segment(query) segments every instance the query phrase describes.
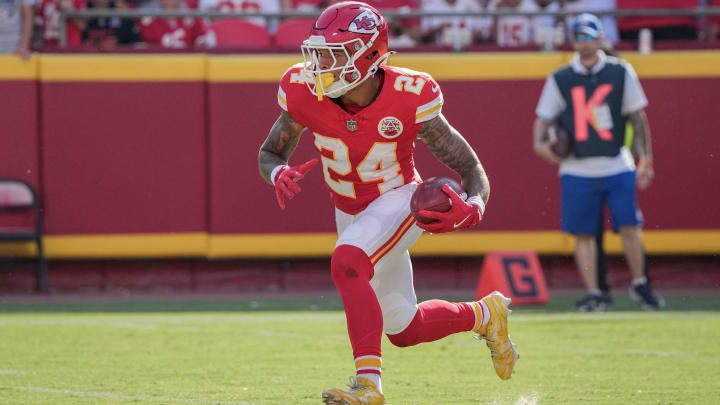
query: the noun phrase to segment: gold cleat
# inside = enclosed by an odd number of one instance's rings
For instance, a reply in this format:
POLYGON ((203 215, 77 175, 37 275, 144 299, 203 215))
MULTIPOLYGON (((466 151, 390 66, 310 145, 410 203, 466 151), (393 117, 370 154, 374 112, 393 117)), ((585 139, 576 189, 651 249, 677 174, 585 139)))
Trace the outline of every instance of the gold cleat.
POLYGON ((350 377, 349 390, 345 391, 337 388, 329 388, 322 393, 322 397, 324 404, 329 405, 382 405, 386 404, 384 395, 380 393, 374 383, 369 379, 362 377, 350 377))
POLYGON ((516 345, 511 342, 508 332, 508 316, 512 311, 508 308, 512 300, 505 297, 498 290, 481 299, 487 306, 490 313, 490 318, 487 324, 473 331, 477 333, 476 338, 486 340, 486 344, 490 351, 495 371, 500 378, 504 380, 509 379, 514 371, 515 364, 519 357, 516 349, 516 345))

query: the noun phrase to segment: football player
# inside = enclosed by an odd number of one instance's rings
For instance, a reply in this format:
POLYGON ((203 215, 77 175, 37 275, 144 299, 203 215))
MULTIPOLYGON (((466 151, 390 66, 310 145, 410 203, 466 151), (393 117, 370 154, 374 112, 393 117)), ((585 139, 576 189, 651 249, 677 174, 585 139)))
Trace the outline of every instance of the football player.
POLYGON ((264 180, 274 185, 279 206, 284 210, 286 198, 291 198, 301 190, 297 182, 318 162, 318 158, 292 167, 288 163, 305 127, 311 131, 325 181, 334 202, 338 238, 331 260, 331 275, 343 301, 357 375, 351 378, 349 391, 331 387, 321 395, 325 404, 385 404, 381 383, 381 339, 383 331, 394 345, 403 347, 436 340, 457 332, 473 331, 486 340, 496 372, 502 380, 511 377, 518 355, 508 335, 509 300, 496 291, 479 301, 454 303, 438 300, 417 303, 412 280, 412 268, 408 251, 424 230, 435 233, 448 232, 473 226, 481 220, 490 191, 488 179, 473 149, 442 115, 443 95, 437 82, 428 74, 385 65, 389 56, 387 23, 376 9, 362 2, 338 2, 323 10, 316 20, 309 37, 301 47, 305 62, 289 68, 281 79, 277 97, 282 110, 259 152, 259 170, 264 180), (459 175, 468 197, 465 201, 449 187, 443 190, 453 201, 451 210, 445 213, 420 211, 421 215, 438 220, 429 224, 417 224, 410 212, 409 201, 420 180, 413 159, 416 138, 420 138, 436 157, 459 175))

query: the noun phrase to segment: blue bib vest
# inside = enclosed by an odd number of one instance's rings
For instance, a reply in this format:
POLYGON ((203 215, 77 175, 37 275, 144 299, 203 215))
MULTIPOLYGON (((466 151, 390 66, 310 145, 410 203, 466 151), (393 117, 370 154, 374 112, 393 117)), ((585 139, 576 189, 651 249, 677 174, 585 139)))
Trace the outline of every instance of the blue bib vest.
POLYGON ((626 71, 622 61, 616 58, 608 57, 605 65, 598 73, 580 74, 575 72, 572 67, 568 66, 557 71, 554 76, 560 92, 568 107, 557 118, 560 126, 568 133, 575 157, 617 156, 624 143, 626 122, 627 118, 622 115, 622 101, 624 90, 626 71))

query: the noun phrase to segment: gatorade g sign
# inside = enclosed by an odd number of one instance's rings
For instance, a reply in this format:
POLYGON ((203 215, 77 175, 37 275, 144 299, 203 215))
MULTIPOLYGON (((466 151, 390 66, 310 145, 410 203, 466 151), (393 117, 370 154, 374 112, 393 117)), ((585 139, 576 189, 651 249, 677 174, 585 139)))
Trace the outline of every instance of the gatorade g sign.
POLYGON ((547 304, 549 300, 546 283, 537 255, 534 251, 497 251, 488 253, 485 257, 476 294, 477 300, 497 290, 513 300, 513 304, 547 304))
POLYGON ((592 126, 603 141, 613 141, 613 135, 611 131, 613 123, 611 113, 608 106, 604 101, 607 96, 613 89, 613 85, 609 84, 601 84, 593 93, 588 100, 586 96, 586 89, 582 86, 576 86, 571 89, 571 95, 573 104, 575 131, 575 140, 581 142, 588 140, 588 125, 592 126))
POLYGON ((512 295, 518 297, 536 297, 538 293, 536 282, 530 270, 530 265, 527 257, 504 257, 502 260, 502 266, 512 295))

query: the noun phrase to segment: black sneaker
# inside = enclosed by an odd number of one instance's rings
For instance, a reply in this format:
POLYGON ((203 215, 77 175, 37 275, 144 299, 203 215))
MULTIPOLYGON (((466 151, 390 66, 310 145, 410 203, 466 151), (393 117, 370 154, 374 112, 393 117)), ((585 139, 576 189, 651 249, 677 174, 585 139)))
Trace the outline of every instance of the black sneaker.
POLYGON ((583 312, 596 312, 605 311, 607 308, 607 304, 603 300, 602 294, 588 294, 581 299, 575 303, 575 307, 578 311, 583 312))
POLYGON ((606 305, 606 309, 609 309, 613 302, 613 300, 609 292, 602 291, 600 297, 600 301, 606 305))
POLYGON ((648 282, 629 287, 629 291, 630 297, 636 302, 640 303, 642 309, 647 310, 658 310, 664 308, 665 302, 661 296, 653 291, 648 282))

